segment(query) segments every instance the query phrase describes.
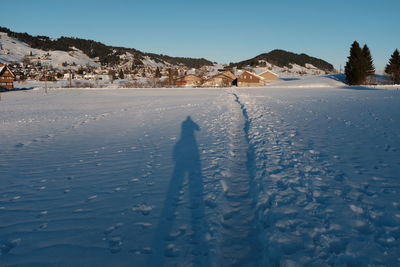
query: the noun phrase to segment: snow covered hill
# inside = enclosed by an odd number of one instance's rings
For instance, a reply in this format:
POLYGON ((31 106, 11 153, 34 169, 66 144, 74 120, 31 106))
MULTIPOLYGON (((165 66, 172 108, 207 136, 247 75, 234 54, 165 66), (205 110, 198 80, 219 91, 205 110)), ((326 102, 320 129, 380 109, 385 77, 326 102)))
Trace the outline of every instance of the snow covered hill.
MULTIPOLYGON (((194 58, 172 57, 168 56, 142 52, 135 49, 108 46, 101 43, 90 40, 63 37, 54 40, 44 36, 32 36, 28 34, 15 33, 6 28, 0 27, 0 63, 17 63, 25 61, 34 62, 39 62, 43 65, 50 66, 55 69, 77 69, 81 66, 89 66, 98 67, 102 64, 116 64, 118 69, 132 70, 134 68, 142 69, 147 68, 164 68, 173 67, 178 69, 184 67, 187 73, 194 69, 202 69, 208 72, 209 76, 228 66, 223 64, 217 64, 202 58, 198 59, 194 58), (30 46, 26 42, 31 43, 34 47, 30 46), (56 46, 60 50, 54 49, 56 46), (38 47, 43 49, 33 48, 38 47)), ((307 75, 321 75, 330 73, 334 71, 332 65, 320 59, 311 57, 304 54, 299 55, 281 50, 274 50, 269 53, 260 55, 252 59, 229 65, 229 67, 250 68, 253 72, 273 71, 283 78, 289 78, 307 75)))
POLYGON ((46 95, 43 89, 2 93, 0 105, 0 265, 11 266, 184 266, 399 266, 400 236, 400 118, 400 91, 342 86, 339 81, 325 76, 284 82, 264 88, 196 89, 50 89, 46 95))
POLYGON ((251 68, 257 72, 257 68, 263 71, 269 70, 274 72, 285 78, 296 77, 306 75, 316 75, 329 74, 335 72, 333 65, 321 59, 309 56, 305 54, 297 54, 283 50, 276 49, 270 52, 259 55, 254 58, 231 64, 230 66, 240 68, 251 68))
POLYGON ((26 33, 17 33, 13 32, 7 28, 0 27, 0 62, 5 63, 17 63, 28 60, 31 62, 39 62, 44 65, 51 66, 56 69, 62 69, 68 66, 76 69, 79 66, 92 66, 97 67, 100 63, 106 65, 110 64, 129 69, 136 67, 140 68, 153 67, 167 67, 171 66, 175 67, 198 68, 205 66, 213 66, 212 62, 202 58, 173 57, 151 53, 146 53, 132 48, 116 47, 106 45, 96 41, 76 38, 62 37, 55 40, 45 36, 32 36, 26 33))
POLYGON ((4 63, 8 63, 23 62, 25 58, 28 58, 30 62, 41 62, 41 64, 47 66, 51 66, 57 69, 63 69, 67 67, 62 64, 67 62, 69 65, 84 66, 90 65, 88 66, 98 67, 100 64, 94 59, 89 58, 88 56, 81 51, 77 49, 72 49, 74 50, 69 52, 61 51, 45 51, 38 49, 31 48, 30 46, 25 43, 19 41, 14 38, 9 37, 7 33, 0 32, 0 62, 4 63))

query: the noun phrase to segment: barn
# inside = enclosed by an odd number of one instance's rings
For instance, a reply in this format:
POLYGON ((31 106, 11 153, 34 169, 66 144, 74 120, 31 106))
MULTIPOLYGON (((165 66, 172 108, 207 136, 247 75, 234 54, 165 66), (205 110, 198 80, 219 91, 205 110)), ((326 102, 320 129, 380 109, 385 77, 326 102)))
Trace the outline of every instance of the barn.
POLYGON ((4 89, 9 90, 13 89, 14 87, 13 83, 15 79, 15 77, 14 73, 10 70, 8 66, 4 64, 0 64, 0 88, 4 89))
POLYGON ((271 71, 267 70, 268 71, 265 71, 259 74, 258 75, 264 78, 264 82, 267 83, 277 80, 279 77, 278 75, 271 71))
POLYGON ((264 84, 264 78, 256 74, 252 73, 248 71, 244 71, 238 78, 237 83, 239 87, 252 87, 263 86, 264 84))
POLYGON ((232 86, 232 85, 235 80, 235 76, 227 75, 223 73, 219 73, 211 77, 204 81, 203 86, 204 87, 228 87, 232 86))

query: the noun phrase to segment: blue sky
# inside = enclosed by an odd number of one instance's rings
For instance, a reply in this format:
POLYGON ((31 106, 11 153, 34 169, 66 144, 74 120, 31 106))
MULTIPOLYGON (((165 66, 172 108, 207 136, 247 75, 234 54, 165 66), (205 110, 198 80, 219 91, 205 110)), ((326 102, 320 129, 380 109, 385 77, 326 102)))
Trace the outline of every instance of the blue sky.
POLYGON ((378 1, 366 0, 279 0, 217 1, 205 0, 201 1, 191 0, 115 0, 111 1, 71 0, 67 1, 49 0, 14 0, 1 3, 1 10, 9 10, 0 16, 0 26, 4 26, 18 32, 27 32, 34 35, 46 35, 51 37, 70 36, 96 40, 111 45, 135 48, 145 52, 161 53, 173 56, 200 57, 223 63, 240 61, 277 48, 299 53, 304 53, 327 60, 337 68, 345 64, 351 43, 356 39, 362 44, 366 43, 370 48, 377 70, 382 70, 395 48, 400 48, 400 21, 398 13, 400 9, 400 0, 382 0, 378 1))

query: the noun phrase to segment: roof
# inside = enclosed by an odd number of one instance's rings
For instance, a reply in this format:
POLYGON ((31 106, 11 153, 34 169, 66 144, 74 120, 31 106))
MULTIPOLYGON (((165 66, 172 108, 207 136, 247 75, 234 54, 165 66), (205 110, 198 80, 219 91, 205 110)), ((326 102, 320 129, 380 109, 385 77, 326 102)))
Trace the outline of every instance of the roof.
POLYGON ((244 71, 241 75, 245 74, 246 73, 247 73, 260 79, 260 80, 264 80, 265 78, 256 74, 249 71, 244 71))
POLYGON ((279 77, 279 75, 269 70, 265 70, 267 71, 264 71, 258 74, 259 75, 261 75, 265 73, 270 73, 278 77, 279 77))
POLYGON ((176 79, 178 82, 178 80, 182 80, 189 76, 192 76, 197 78, 202 79, 201 77, 194 74, 189 74, 185 75, 176 79))
POLYGON ((222 73, 218 73, 218 74, 212 76, 205 80, 208 81, 212 79, 217 77, 218 76, 224 76, 222 77, 227 78, 233 81, 234 80, 236 79, 233 79, 233 78, 226 75, 222 73))
POLYGON ((3 64, 0 63, 0 75, 6 70, 7 70, 11 73, 14 78, 15 76, 15 74, 11 71, 7 65, 3 64))
POLYGON ((228 70, 229 71, 224 71, 222 74, 229 77, 233 79, 236 79, 237 78, 235 74, 228 70))

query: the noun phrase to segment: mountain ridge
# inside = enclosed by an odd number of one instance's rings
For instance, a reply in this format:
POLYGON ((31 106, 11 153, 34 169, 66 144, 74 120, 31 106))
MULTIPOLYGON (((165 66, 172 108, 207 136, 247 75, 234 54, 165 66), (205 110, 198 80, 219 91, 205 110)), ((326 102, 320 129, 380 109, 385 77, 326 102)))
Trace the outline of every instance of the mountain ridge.
MULTIPOLYGON (((14 32, 7 28, 0 26, 0 33, 5 33, 10 37, 28 45, 30 48, 37 49, 44 51, 60 51, 72 53, 77 49, 90 59, 103 65, 110 66, 130 64, 132 68, 137 67, 142 67, 150 61, 153 66, 157 65, 178 66, 182 65, 191 68, 199 69, 204 66, 213 66, 215 63, 204 58, 176 57, 160 54, 143 52, 137 49, 124 47, 107 45, 97 41, 79 38, 61 36, 60 38, 52 39, 46 36, 39 35, 35 36, 25 33, 20 33, 14 32)), ((290 69, 295 65, 307 68, 315 68, 327 72, 334 72, 333 65, 321 59, 304 54, 298 54, 280 49, 276 49, 266 53, 264 53, 252 58, 235 63, 231 63, 228 67, 236 67, 240 68, 253 67, 267 67, 271 68, 275 66, 290 69)))
POLYGON ((101 64, 113 65, 117 65, 121 63, 121 56, 129 52, 136 59, 143 60, 147 57, 149 57, 156 62, 162 62, 173 65, 184 65, 188 67, 199 68, 203 66, 210 66, 214 63, 204 58, 175 57, 159 54, 142 52, 142 51, 132 48, 121 47, 108 45, 97 41, 86 39, 71 37, 66 37, 62 36, 56 39, 52 39, 46 36, 33 36, 27 33, 20 33, 14 32, 7 28, 0 26, 0 31, 9 34, 7 35, 29 45, 30 47, 46 51, 54 51, 56 50, 68 52, 75 50, 73 48, 79 49, 90 58, 97 58, 101 64))
POLYGON ((230 66, 234 67, 243 68, 249 66, 249 67, 264 66, 268 63, 280 67, 286 67, 291 68, 292 64, 296 64, 303 67, 307 67, 307 64, 310 64, 315 67, 324 71, 329 72, 335 71, 333 65, 321 59, 314 57, 308 55, 304 53, 298 54, 281 49, 276 49, 266 53, 264 53, 250 59, 245 60, 235 63, 231 63, 230 66))

